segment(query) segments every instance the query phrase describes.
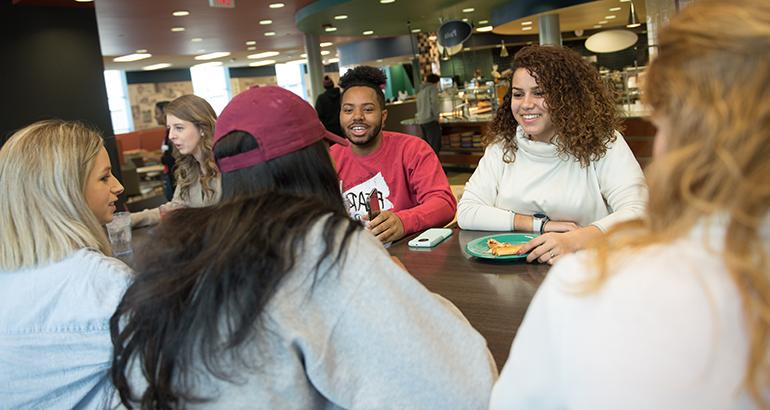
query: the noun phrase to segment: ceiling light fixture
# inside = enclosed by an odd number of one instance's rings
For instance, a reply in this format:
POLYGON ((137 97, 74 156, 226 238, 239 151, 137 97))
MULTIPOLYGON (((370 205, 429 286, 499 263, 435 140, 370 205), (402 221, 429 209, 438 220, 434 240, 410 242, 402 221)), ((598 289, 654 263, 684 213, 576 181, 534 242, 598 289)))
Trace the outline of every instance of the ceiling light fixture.
POLYGON ((328 47, 333 45, 333 43, 331 42, 322 42, 321 44, 320 42, 320 47, 328 47))
POLYGON ((628 28, 633 28, 638 27, 642 24, 639 21, 635 12, 635 9, 633 1, 631 1, 630 8, 629 17, 628 22, 626 26, 628 28))
POLYGON ((138 49, 140 50, 136 50, 135 53, 139 54, 143 54, 148 52, 148 50, 146 49, 138 49))
POLYGON ((277 2, 279 3, 273 3, 269 4, 269 8, 274 9, 282 8, 286 5, 283 3, 277 2))
POLYGON ((319 53, 324 56, 327 55, 331 54, 331 51, 325 50, 323 50, 319 53))
POLYGON ((520 24, 523 26, 528 26, 533 24, 532 21, 524 21, 520 24))
POLYGON ((149 58, 153 56, 152 55, 148 53, 133 53, 126 55, 117 57, 112 60, 115 62, 131 62, 149 58))
POLYGON ((280 54, 280 52, 274 51, 269 51, 265 52, 249 55, 246 57, 249 59, 262 59, 276 56, 280 54))
POLYGON ((412 33, 420 33, 421 31, 421 29, 419 28, 414 28, 416 29, 412 29, 411 32, 412 33))
POLYGON ((247 46, 251 46, 256 45, 256 41, 252 40, 248 40, 250 41, 246 41, 245 43, 247 46))
POLYGON ((332 58, 328 60, 329 65, 330 64, 334 63, 338 63, 339 62, 339 58, 332 58))
POLYGON ((489 32, 493 30, 493 26, 484 26, 476 29, 479 32, 489 32))
POLYGON ((172 15, 178 17, 187 16, 191 13, 189 11, 185 10, 179 10, 172 12, 172 15))
POLYGON ((169 63, 157 63, 159 64, 155 64, 142 67, 142 70, 149 71, 161 69, 166 68, 171 66, 171 64, 169 63))
POLYGON ((185 28, 183 27, 172 27, 170 30, 173 32, 181 32, 185 31, 185 28))
POLYGON ((247 51, 255 51, 256 49, 256 47, 254 46, 249 46, 248 48, 247 46, 247 51))
POLYGON ((479 25, 484 25, 488 23, 488 20, 481 20, 477 23, 479 23, 479 25))
POLYGON ((526 27, 522 27, 522 31, 529 31, 533 29, 533 27, 531 26, 524 26, 526 27))
POLYGON ((363 35, 373 35, 374 33, 375 32, 371 30, 367 30, 362 32, 363 35))
POLYGON ((338 15, 333 17, 335 18, 333 19, 338 20, 343 20, 348 18, 348 16, 346 15, 338 15))
POLYGON ((461 12, 466 13, 471 13, 475 11, 475 8, 465 8, 461 10, 463 11, 461 12))
POLYGON ((337 28, 332 26, 330 27, 325 27, 324 30, 326 32, 333 32, 337 31, 337 28))
POLYGON ((221 66, 223 62, 219 61, 214 61, 212 62, 202 63, 194 65, 190 68, 197 68, 210 67, 221 66))
POLYGON ((275 34, 277 33, 270 31, 269 32, 265 32, 264 35, 265 36, 269 37, 277 35, 275 34))
POLYGON ((252 67, 256 67, 263 66, 272 65, 276 63, 276 60, 268 59, 270 60, 265 60, 253 62, 248 64, 248 66, 252 67))
POLYGON ((225 57, 230 55, 232 53, 228 52, 224 52, 220 51, 221 52, 213 52, 196 56, 193 58, 196 60, 208 60, 225 57))
POLYGON ((204 40, 201 38, 199 38, 195 37, 197 38, 193 38, 192 37, 191 42, 201 42, 204 40))
POLYGON ((444 47, 441 54, 441 59, 444 61, 448 61, 450 58, 448 51, 446 47, 444 47))
POLYGON ((593 28, 600 29, 598 28, 602 28, 602 25, 596 24, 598 25, 594 25, 593 28))
POLYGON ((380 0, 380 3, 383 4, 388 4, 393 3, 396 1, 394 0, 380 0))
POLYGON ((607 21, 606 20, 602 20, 597 23, 599 24, 607 24, 607 21))
POLYGON ((504 43, 504 40, 501 40, 501 46, 500 57, 508 57, 509 55, 509 53, 504 43))
POLYGON ((261 25, 267 25, 272 24, 273 21, 269 19, 264 19, 266 20, 260 20, 259 23, 261 25))
POLYGON ((621 9, 621 7, 613 7, 608 10, 612 12, 620 11, 621 9))
POLYGON ((604 19, 609 20, 614 19, 617 17, 614 15, 608 15, 604 17, 606 18, 604 19))

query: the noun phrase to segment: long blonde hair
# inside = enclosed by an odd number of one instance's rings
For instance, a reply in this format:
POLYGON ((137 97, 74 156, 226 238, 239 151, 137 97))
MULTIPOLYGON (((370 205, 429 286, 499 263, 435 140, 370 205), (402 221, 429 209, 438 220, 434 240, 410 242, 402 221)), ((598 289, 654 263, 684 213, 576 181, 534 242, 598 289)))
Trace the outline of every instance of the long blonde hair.
POLYGON ((210 104, 202 98, 194 95, 183 95, 169 103, 165 109, 165 113, 173 115, 178 118, 193 123, 203 135, 199 143, 204 164, 199 164, 193 155, 178 155, 175 173, 176 183, 180 192, 180 197, 184 200, 189 200, 189 188, 200 179, 202 191, 205 197, 211 198, 216 194, 211 185, 214 179, 220 174, 213 159, 212 148, 212 140, 217 116, 210 104))
POLYGON ((666 120, 668 130, 664 150, 648 168, 649 200, 648 217, 617 226, 596 244, 599 274, 588 288, 599 287, 609 275, 614 263, 612 259, 618 249, 670 242, 687 234, 695 224, 709 216, 723 216, 727 224, 722 258, 741 295, 750 337, 750 353, 744 384, 759 406, 768 407, 762 393, 767 390, 767 351, 770 338, 770 277, 768 255, 761 237, 761 230, 770 209, 770 70, 770 3, 765 0, 701 0, 685 8, 660 34, 659 54, 647 71, 643 96, 656 114, 666 120))
POLYGON ((59 261, 81 248, 92 248, 110 256, 111 249, 103 228, 87 204, 84 193, 88 176, 103 145, 99 133, 79 123, 56 120, 48 120, 32 124, 15 133, 0 150, 0 251, 0 270, 11 271, 39 266, 59 261))

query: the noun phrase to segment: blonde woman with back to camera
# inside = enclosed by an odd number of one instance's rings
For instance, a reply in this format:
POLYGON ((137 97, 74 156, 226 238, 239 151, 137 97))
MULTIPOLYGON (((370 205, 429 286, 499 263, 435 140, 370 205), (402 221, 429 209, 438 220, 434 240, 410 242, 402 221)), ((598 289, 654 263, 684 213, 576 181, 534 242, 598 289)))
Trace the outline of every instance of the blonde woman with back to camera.
POLYGON ((176 188, 172 200, 158 208, 131 214, 133 227, 153 225, 158 223, 162 213, 181 207, 202 207, 217 204, 221 196, 221 187, 220 174, 213 159, 212 150, 212 140, 216 118, 216 114, 208 102, 202 98, 194 95, 184 95, 174 100, 165 107, 166 124, 169 129, 169 140, 175 146, 177 155, 175 169, 176 188))
POLYGON ((765 0, 700 0, 684 8, 660 34, 658 54, 647 71, 643 97, 653 110, 652 118, 658 129, 648 177, 650 196, 648 212, 642 219, 616 226, 590 251, 570 256, 556 264, 537 293, 516 336, 509 358, 493 391, 491 409, 523 408, 530 409, 745 409, 770 407, 770 386, 767 351, 770 332, 770 94, 770 3, 765 0))
POLYGON ((35 123, 15 133, 0 150, 0 305, 0 408, 103 408, 112 388, 106 376, 112 349, 108 322, 130 281, 131 271, 124 263, 113 258, 103 225, 111 221, 122 186, 111 173, 109 157, 97 132, 77 123, 54 120, 35 123))

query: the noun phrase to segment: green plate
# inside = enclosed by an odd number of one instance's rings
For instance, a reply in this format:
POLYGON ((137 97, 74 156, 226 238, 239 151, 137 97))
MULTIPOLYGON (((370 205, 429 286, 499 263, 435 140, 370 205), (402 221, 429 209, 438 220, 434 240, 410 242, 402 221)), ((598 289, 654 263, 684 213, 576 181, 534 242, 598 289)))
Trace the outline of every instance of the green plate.
POLYGON ((497 260, 510 260, 525 259, 528 254, 496 256, 492 254, 487 245, 487 240, 494 239, 500 242, 505 242, 513 244, 518 244, 525 243, 538 236, 533 234, 511 233, 506 233, 504 234, 498 234, 481 237, 471 241, 466 246, 466 252, 471 255, 479 258, 497 260))

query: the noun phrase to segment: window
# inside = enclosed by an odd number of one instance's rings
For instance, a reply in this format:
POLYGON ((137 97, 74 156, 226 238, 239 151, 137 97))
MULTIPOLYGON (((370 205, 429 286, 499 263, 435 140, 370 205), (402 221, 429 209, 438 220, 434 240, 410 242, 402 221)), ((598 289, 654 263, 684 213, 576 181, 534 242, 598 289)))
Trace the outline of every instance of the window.
POLYGON ((113 130, 113 134, 118 134, 130 132, 134 129, 128 97, 126 80, 124 71, 118 70, 105 70, 104 75, 113 130))

